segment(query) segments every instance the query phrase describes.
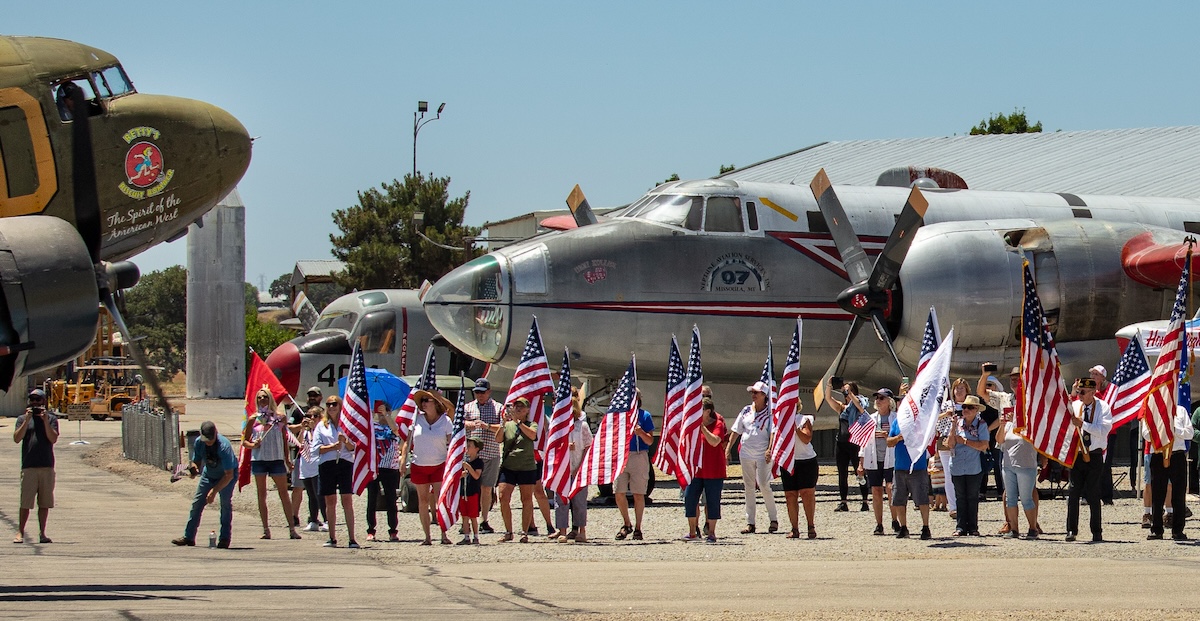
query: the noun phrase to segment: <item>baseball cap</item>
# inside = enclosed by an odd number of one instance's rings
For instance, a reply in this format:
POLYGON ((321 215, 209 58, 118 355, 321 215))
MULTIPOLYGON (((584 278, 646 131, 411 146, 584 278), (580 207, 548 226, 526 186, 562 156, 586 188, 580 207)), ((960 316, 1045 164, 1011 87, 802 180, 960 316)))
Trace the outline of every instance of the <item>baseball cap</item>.
POLYGON ((39 389, 33 389, 28 393, 28 397, 37 397, 45 400, 45 394, 43 390, 39 389))
POLYGON ((762 381, 759 381, 747 387, 747 392, 760 392, 765 394, 769 392, 768 386, 762 381))
POLYGON ((890 398, 894 398, 894 393, 888 388, 885 387, 880 389, 873 394, 874 397, 882 396, 890 398))
POLYGON ((1010 372, 1010 376, 1016 375, 1019 376, 1020 374, 1020 367, 1018 366, 1014 366, 1010 372))
POLYGON ((530 406, 530 400, 524 397, 520 397, 512 401, 513 404, 521 404, 526 406, 530 406))
POLYGON ((322 393, 320 388, 316 386, 311 386, 306 392, 306 394, 315 394, 321 397, 322 393))
POLYGON ((1078 378, 1078 385, 1080 388, 1097 389, 1097 384, 1095 380, 1089 377, 1078 378))
POLYGON ((209 439, 215 439, 217 432, 216 425, 211 421, 205 421, 201 426, 201 435, 209 439))
POLYGON ((487 392, 491 389, 490 382, 485 378, 481 378, 476 381, 472 392, 479 393, 487 392))
POLYGON ((1107 377, 1107 371, 1105 367, 1101 365, 1095 365, 1089 369, 1089 373, 1093 372, 1097 372, 1103 377, 1107 377))

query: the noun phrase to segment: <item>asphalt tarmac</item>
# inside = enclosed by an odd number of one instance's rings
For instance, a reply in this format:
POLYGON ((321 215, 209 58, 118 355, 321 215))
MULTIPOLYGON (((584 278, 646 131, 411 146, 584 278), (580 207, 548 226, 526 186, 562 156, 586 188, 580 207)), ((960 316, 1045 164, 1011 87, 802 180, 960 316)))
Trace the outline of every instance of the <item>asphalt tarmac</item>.
MULTIPOLYGON (((593 545, 517 544, 423 548, 414 544, 415 516, 403 516, 404 544, 375 544, 358 551, 320 547, 321 534, 306 532, 304 541, 289 541, 281 524, 274 527, 275 539, 263 542, 252 493, 237 494, 232 550, 202 548, 216 522, 216 507, 206 512, 197 548, 170 546, 186 521, 193 482, 167 483, 167 473, 127 463, 102 468, 104 443, 120 435, 120 422, 83 422, 84 446, 74 446, 78 423, 63 421, 57 448, 57 507, 51 510, 48 532, 54 544, 7 544, 16 529, 19 480, 19 445, 0 442, 0 519, 9 533, 0 542, 0 618, 61 619, 76 615, 91 619, 441 619, 468 614, 479 619, 568 618, 750 619, 755 618, 987 618, 1024 619, 1193 618, 1200 607, 1193 592, 1200 573, 1200 550, 1192 543, 1146 542, 1136 523, 1115 516, 1105 535, 1116 541, 1101 545, 1001 540, 996 536, 967 541, 948 538, 945 514, 935 514, 935 542, 902 541, 865 535, 866 513, 832 513, 832 498, 822 494, 817 527, 829 536, 815 542, 786 541, 779 535, 740 536, 740 492, 725 492, 723 529, 729 533, 717 544, 683 544, 664 531, 677 527, 679 509, 665 500, 648 511, 647 522, 657 533, 636 546, 610 540, 615 510, 591 511, 593 545)), ((181 428, 197 428, 201 420, 214 419, 225 433, 235 428, 240 402, 190 401, 181 428)), ((0 419, 0 434, 11 434, 13 419, 0 419)), ((279 502, 272 491, 267 501, 277 516, 279 502)), ((1131 498, 1120 511, 1138 511, 1131 498)), ((37 536, 34 516, 26 533, 37 536)))

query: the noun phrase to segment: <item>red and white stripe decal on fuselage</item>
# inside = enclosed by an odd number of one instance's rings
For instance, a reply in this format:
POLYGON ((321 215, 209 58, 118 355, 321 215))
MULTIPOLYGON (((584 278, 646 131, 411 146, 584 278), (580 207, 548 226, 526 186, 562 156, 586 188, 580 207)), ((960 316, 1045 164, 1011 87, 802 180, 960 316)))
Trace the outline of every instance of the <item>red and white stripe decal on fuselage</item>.
MULTIPOLYGON (((812 233, 781 231, 767 231, 766 234, 778 240, 808 257, 818 264, 843 278, 848 279, 841 257, 829 233, 812 233)), ((876 236, 867 236, 859 235, 858 239, 865 253, 869 256, 876 256, 881 253, 888 237, 876 236)))

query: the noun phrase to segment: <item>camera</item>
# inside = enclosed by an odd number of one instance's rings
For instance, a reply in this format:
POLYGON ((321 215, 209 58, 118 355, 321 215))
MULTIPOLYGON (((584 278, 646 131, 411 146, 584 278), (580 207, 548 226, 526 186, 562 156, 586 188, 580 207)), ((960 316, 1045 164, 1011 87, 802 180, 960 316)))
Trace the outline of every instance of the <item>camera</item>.
POLYGON ((994 373, 998 371, 998 365, 994 363, 987 363, 983 365, 983 371, 990 373, 994 373))
POLYGON ((30 408, 31 413, 36 414, 34 415, 39 414, 43 412, 44 408, 40 406, 34 406, 30 408))
POLYGON ((832 388, 840 390, 844 385, 844 381, 842 377, 838 376, 834 376, 830 378, 830 385, 832 388))

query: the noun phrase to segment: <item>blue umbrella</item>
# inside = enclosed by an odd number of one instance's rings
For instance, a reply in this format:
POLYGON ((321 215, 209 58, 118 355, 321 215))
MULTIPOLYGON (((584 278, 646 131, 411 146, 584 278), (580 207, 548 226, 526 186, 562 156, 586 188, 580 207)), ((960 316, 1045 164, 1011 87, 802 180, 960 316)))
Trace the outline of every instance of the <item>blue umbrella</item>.
MULTIPOLYGON (((368 388, 369 406, 373 410, 375 401, 383 401, 387 403, 390 410, 397 410, 404 404, 411 389, 408 383, 385 369, 367 368, 365 372, 366 383, 368 388)), ((346 390, 347 377, 343 377, 338 380, 338 393, 344 396, 346 390)))

